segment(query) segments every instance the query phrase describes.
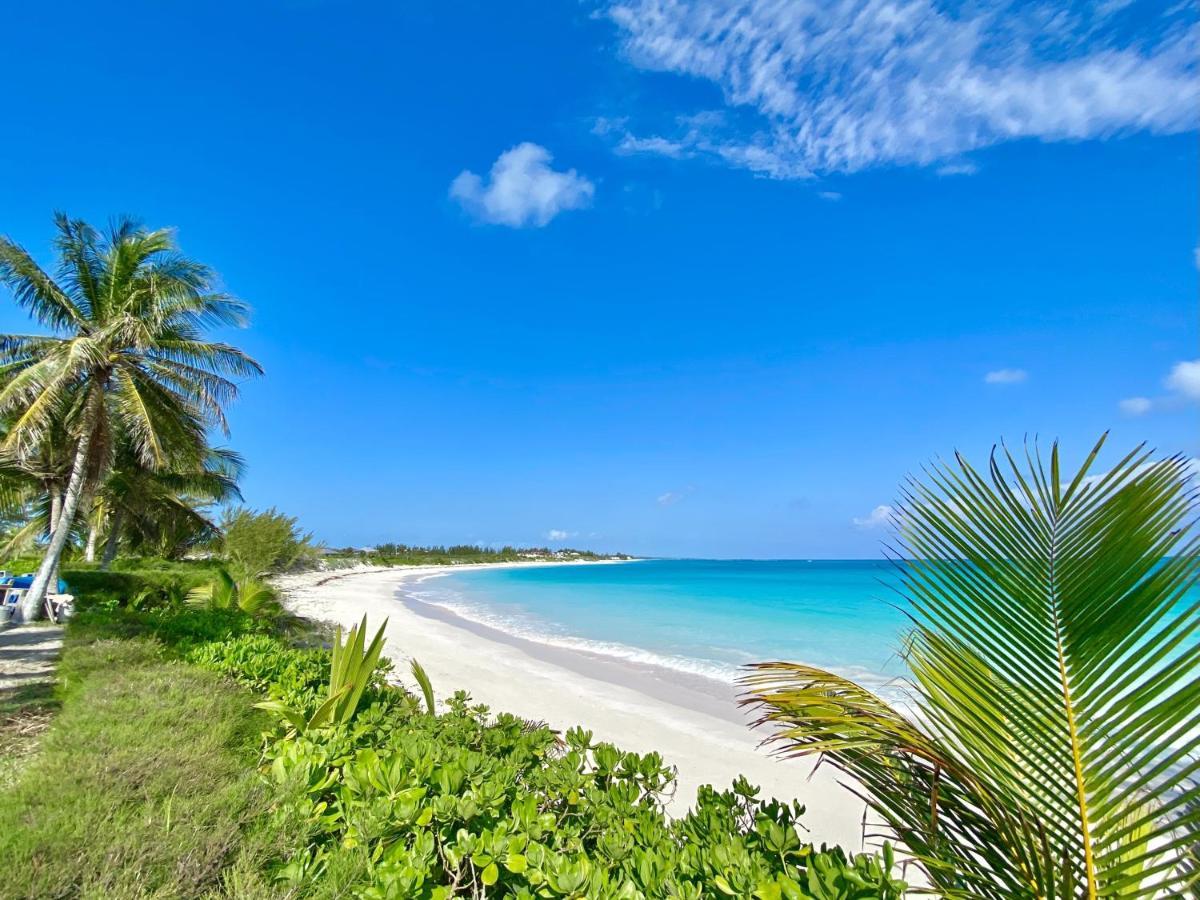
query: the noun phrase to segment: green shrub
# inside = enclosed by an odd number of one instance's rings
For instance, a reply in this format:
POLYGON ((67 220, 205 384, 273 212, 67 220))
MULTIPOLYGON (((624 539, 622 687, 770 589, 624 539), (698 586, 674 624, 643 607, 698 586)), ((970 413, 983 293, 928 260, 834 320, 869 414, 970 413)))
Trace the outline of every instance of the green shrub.
POLYGON ((177 565, 168 569, 141 569, 121 571, 103 571, 93 568, 64 568, 62 575, 76 599, 77 610, 100 609, 114 610, 120 607, 139 603, 149 605, 168 605, 176 598, 181 599, 188 591, 209 581, 213 577, 210 567, 182 567, 177 565))
POLYGON ((186 658, 197 665, 230 678, 250 688, 307 705, 312 703, 325 686, 329 678, 330 652, 319 649, 300 649, 288 647, 272 634, 246 634, 229 640, 199 644, 186 653, 186 658))
POLYGON ((236 609, 248 615, 271 618, 282 614, 282 608, 272 587, 262 582, 249 578, 237 581, 224 570, 219 570, 211 581, 191 589, 186 593, 186 601, 202 608, 231 610, 236 609))
POLYGON ((127 638, 142 637, 154 638, 164 647, 178 653, 183 653, 196 646, 208 643, 225 641, 244 635, 268 633, 273 627, 270 622, 248 616, 238 610, 209 610, 185 606, 144 610, 130 609, 95 609, 82 611, 71 622, 71 632, 79 640, 92 640, 115 637, 127 638))
MULTIPOLYGON (((302 897, 441 898, 454 894, 516 897, 635 897, 854 898, 902 896, 903 884, 892 877, 892 854, 849 856, 839 848, 814 848, 799 833, 802 806, 758 799, 758 791, 741 778, 728 792, 702 788, 695 808, 682 820, 668 820, 662 802, 674 789, 674 773, 657 754, 636 755, 593 740, 590 733, 574 728, 562 742, 547 728, 505 714, 495 717, 460 692, 448 701, 446 714, 433 717, 403 690, 386 685, 378 672, 355 718, 333 727, 278 731, 264 748, 272 779, 282 790, 303 786, 302 794, 280 811, 293 823, 306 823, 295 837, 303 847, 279 862, 278 876, 302 897)), ((197 647, 187 656, 193 662, 312 710, 325 699, 330 655, 324 651, 291 649, 274 636, 255 635, 197 647)))
POLYGON ((311 715, 329 696, 331 652, 291 647, 265 623, 236 611, 170 607, 84 612, 70 625, 70 647, 61 668, 66 706, 43 760, 0 805, 0 852, 19 872, 13 896, 185 896, 235 894, 440 900, 453 896, 535 898, 743 898, 747 900, 899 898, 905 885, 892 876, 892 853, 849 855, 839 848, 814 847, 801 837, 802 806, 758 799, 758 791, 741 778, 727 792, 702 788, 694 810, 677 821, 665 816, 663 801, 673 793, 675 773, 658 754, 628 754, 578 728, 561 738, 546 727, 475 705, 460 691, 437 717, 406 690, 387 684, 388 664, 375 667, 352 716, 298 733, 253 712, 244 685, 311 715), (249 747, 258 741, 265 774, 255 775, 249 747))
POLYGON ((439 898, 454 894, 514 897, 623 897, 894 898, 902 895, 903 884, 891 877, 892 855, 850 857, 838 848, 814 848, 798 832, 802 806, 757 799, 757 790, 741 779, 727 792, 703 789, 692 812, 675 822, 665 816, 662 801, 673 789, 674 772, 657 754, 627 754, 579 729, 570 731, 562 748, 551 731, 505 714, 494 718, 459 693, 441 718, 418 713, 413 705, 367 707, 350 727, 328 728, 273 742, 266 752, 278 785, 308 785, 295 820, 307 821, 306 849, 285 862, 280 875, 304 895, 439 898))
POLYGON ((222 523, 224 555, 234 576, 239 580, 255 579, 271 573, 285 571, 304 559, 314 557, 315 551, 311 535, 301 531, 296 518, 284 515, 273 508, 265 511, 257 511, 241 508, 227 514, 222 523))
MULTIPOLYGON (((186 651, 185 658, 190 662, 234 680, 245 686, 268 694, 294 708, 305 717, 312 715, 326 698, 329 686, 332 655, 330 651, 322 648, 293 648, 273 634, 253 633, 227 639, 196 644, 186 651)), ((380 660, 367 680, 363 697, 364 703, 377 703, 391 698, 392 691, 386 680, 393 667, 389 660, 380 660)))

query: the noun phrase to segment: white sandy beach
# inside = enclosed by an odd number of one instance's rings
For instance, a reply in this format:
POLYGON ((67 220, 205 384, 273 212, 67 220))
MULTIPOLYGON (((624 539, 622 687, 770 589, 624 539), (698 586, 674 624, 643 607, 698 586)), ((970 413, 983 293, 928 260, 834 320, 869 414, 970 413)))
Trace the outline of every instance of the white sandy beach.
POLYGON ((460 688, 495 709, 546 722, 557 730, 579 724, 593 731, 596 738, 636 752, 658 751, 679 770, 678 790, 670 809, 678 814, 691 805, 700 784, 728 787, 739 772, 763 788, 763 795, 798 799, 808 807, 804 820, 814 843, 838 843, 850 850, 862 847, 863 803, 839 783, 833 770, 825 767, 813 773, 811 763, 775 760, 757 745, 763 735, 747 728, 729 687, 661 669, 532 644, 491 631, 436 608, 403 599, 405 585, 435 573, 465 570, 467 566, 423 566, 304 574, 279 579, 287 608, 300 615, 349 627, 366 615, 370 628, 387 619, 385 654, 395 662, 403 681, 409 658, 417 657, 428 672, 440 699, 460 688))

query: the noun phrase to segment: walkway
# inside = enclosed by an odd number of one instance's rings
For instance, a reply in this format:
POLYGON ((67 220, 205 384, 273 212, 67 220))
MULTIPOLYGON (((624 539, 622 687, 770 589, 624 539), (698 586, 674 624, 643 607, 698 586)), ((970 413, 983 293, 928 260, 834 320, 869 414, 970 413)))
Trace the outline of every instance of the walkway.
POLYGON ((49 725, 55 705, 53 692, 54 670, 62 645, 63 627, 59 625, 28 625, 0 630, 0 788, 6 787, 13 782, 24 760, 35 751, 38 737, 49 725))

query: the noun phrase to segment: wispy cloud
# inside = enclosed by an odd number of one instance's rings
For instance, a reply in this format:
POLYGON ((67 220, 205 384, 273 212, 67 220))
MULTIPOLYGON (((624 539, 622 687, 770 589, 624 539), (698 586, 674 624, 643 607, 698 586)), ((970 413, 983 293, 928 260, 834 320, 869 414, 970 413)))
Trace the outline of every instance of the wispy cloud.
POLYGON ((1176 133, 1193 128, 1200 117, 1200 27, 1186 4, 1141 0, 1129 3, 1069 4, 991 0, 960 7, 929 0, 795 0, 601 0, 603 13, 618 26, 624 56, 638 68, 709 80, 722 90, 726 115, 699 120, 674 109, 666 120, 615 129, 625 152, 662 152, 672 156, 705 155, 770 177, 795 178, 895 164, 933 165, 944 161, 943 174, 967 174, 970 151, 1017 139, 1076 140, 1137 131, 1176 133))
POLYGON ((1181 408, 1200 401, 1200 359, 1181 361, 1175 364, 1162 382, 1168 393, 1152 398, 1140 396, 1123 399, 1117 404, 1122 413, 1132 416, 1140 416, 1155 411, 1164 411, 1181 408))
POLYGON ((693 155, 683 142, 669 140, 660 136, 640 138, 630 134, 625 134, 617 145, 618 152, 627 153, 650 153, 678 159, 693 155))
POLYGON ((1028 371, 1016 368, 1006 368, 987 372, 984 377, 984 383, 998 385, 1009 385, 1022 383, 1028 379, 1028 371))
POLYGON ((656 503, 660 506, 672 506, 682 501, 694 492, 695 488, 692 485, 677 491, 667 491, 659 495, 656 499, 656 503))
POLYGON ((830 191, 821 191, 816 195, 820 198, 829 201, 835 202, 841 200, 843 196, 840 192, 830 191))
POLYGON ((884 504, 877 506, 865 517, 856 517, 852 519, 854 525, 862 529, 872 529, 887 526, 892 520, 895 512, 894 507, 884 504))
POLYGON ((594 195, 594 184, 574 169, 558 171, 551 168, 552 156, 546 148, 526 141, 501 154, 492 166, 487 181, 471 171, 464 171, 455 178, 450 187, 450 196, 479 221, 516 227, 544 226, 562 211, 583 208, 589 205, 594 195))
POLYGON ((578 532, 556 529, 550 529, 545 534, 546 539, 551 542, 560 542, 565 541, 577 536, 578 532))
POLYGON ((938 167, 936 173, 940 176, 947 177, 972 175, 978 173, 978 166, 971 162, 960 161, 945 164, 938 167))

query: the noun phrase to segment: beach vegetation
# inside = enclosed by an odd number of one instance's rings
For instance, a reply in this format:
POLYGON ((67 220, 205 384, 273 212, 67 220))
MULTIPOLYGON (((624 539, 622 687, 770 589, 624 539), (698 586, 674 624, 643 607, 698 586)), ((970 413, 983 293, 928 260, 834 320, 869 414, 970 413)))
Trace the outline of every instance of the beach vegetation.
POLYGON ((982 473, 961 457, 933 466, 906 486, 898 508, 898 565, 913 629, 904 652, 910 673, 911 711, 896 708, 847 678, 807 665, 768 662, 755 666, 743 681, 777 751, 788 757, 817 757, 847 774, 879 817, 922 865, 932 886, 945 896, 997 898, 1177 896, 1196 889, 1196 835, 1200 828, 1196 735, 1200 734, 1200 604, 1187 592, 1198 579, 1197 493, 1185 457, 1158 458, 1140 446, 1106 472, 1091 474, 1103 438, 1076 472, 1063 474, 1057 444, 1045 462, 1034 446, 1019 460, 1005 448, 997 450, 982 473))
MULTIPOLYGON (((204 338, 213 326, 242 326, 246 320, 246 304, 220 291, 213 270, 180 254, 170 230, 149 230, 130 218, 117 219, 104 231, 60 213, 55 218, 58 265, 53 275, 40 267, 22 246, 0 236, 0 278, 18 303, 49 333, 0 335, 0 415, 6 424, 0 454, 9 469, 44 475, 47 541, 33 584, 22 599, 17 615, 24 620, 36 618, 81 516, 120 458, 153 472, 192 471, 204 464, 210 429, 226 430, 224 406, 238 394, 237 380, 261 374, 259 363, 233 346, 204 338)), ((28 507, 41 499, 24 494, 5 501, 28 507)))
POLYGON ((209 609, 235 609, 252 616, 276 616, 282 611, 274 589, 265 583, 247 578, 237 582, 227 571, 218 570, 213 580, 188 591, 185 599, 189 603, 209 609))
POLYGON ((328 550, 324 562, 332 567, 340 563, 365 563, 375 565, 443 565, 546 561, 590 561, 633 558, 624 554, 605 554, 571 548, 525 547, 506 546, 498 548, 473 545, 419 546, 387 542, 368 548, 344 548, 328 550))
POLYGON ((431 681, 423 666, 414 657, 410 664, 411 672, 420 690, 425 703, 426 712, 431 715, 435 714, 436 710, 435 697, 431 681))
POLYGON ((383 646, 387 620, 380 627, 369 645, 365 644, 366 620, 365 615, 361 623, 352 627, 343 642, 340 627, 335 633, 330 662, 330 674, 327 693, 322 702, 308 715, 284 700, 275 699, 256 704, 260 708, 279 714, 299 733, 330 725, 344 725, 349 723, 356 713, 364 692, 376 681, 376 668, 383 646))
POLYGON ((286 571, 302 563, 315 561, 317 549, 310 534, 301 529, 296 518, 280 512, 274 508, 259 511, 243 508, 228 510, 221 524, 221 549, 230 569, 238 579, 254 579, 286 571))
POLYGON ((0 849, 13 876, 4 889, 13 897, 79 896, 451 898, 742 898, 746 900, 900 898, 904 891, 891 850, 855 854, 805 841, 802 805, 765 799, 743 778, 724 791, 705 787, 688 815, 671 820, 664 809, 674 790, 675 771, 657 753, 627 753, 577 727, 564 734, 472 702, 464 692, 453 693, 435 716, 427 677, 419 698, 389 678, 390 667, 381 657, 382 630, 368 643, 364 622, 326 648, 297 645, 282 621, 254 618, 238 610, 172 606, 139 609, 124 605, 87 609, 71 622, 61 672, 62 711, 46 734, 43 751, 0 796, 0 849), (305 725, 253 708, 264 695, 294 709, 305 725), (343 706, 311 721, 335 696, 343 706))

